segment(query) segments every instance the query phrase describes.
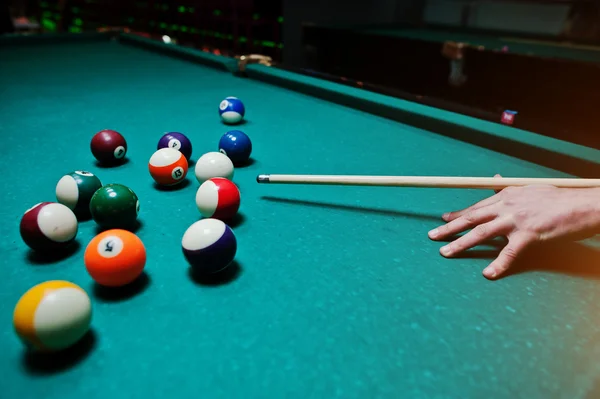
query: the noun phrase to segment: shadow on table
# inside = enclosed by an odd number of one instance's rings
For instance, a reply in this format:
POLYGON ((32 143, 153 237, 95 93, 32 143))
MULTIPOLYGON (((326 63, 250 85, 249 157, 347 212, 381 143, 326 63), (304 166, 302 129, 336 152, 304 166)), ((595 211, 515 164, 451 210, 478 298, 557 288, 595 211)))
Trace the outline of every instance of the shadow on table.
POLYGON ((242 225, 245 222, 246 218, 242 213, 238 212, 235 216, 226 222, 226 223, 229 227, 233 229, 237 227, 242 225))
POLYGON ((322 209, 330 209, 353 212, 374 214, 393 217, 398 217, 418 219, 435 221, 443 224, 443 222, 440 216, 435 216, 427 214, 421 214, 413 212, 409 212, 386 209, 379 209, 343 204, 338 204, 315 201, 300 200, 268 196, 262 196, 262 200, 278 203, 296 205, 310 207, 314 207, 322 209))
POLYGON ((115 168, 123 166, 131 162, 129 158, 126 156, 125 158, 111 162, 101 162, 96 160, 95 163, 95 167, 103 169, 115 168))
POLYGON ((97 338, 95 332, 90 329, 86 335, 81 340, 71 347, 59 352, 53 353, 26 352, 23 358, 23 363, 25 368, 28 373, 39 375, 48 375, 66 371, 80 363, 90 355, 97 343, 97 338))
POLYGON ((93 295, 99 300, 105 302, 119 302, 127 300, 144 292, 151 284, 151 280, 147 273, 144 271, 136 280, 129 284, 121 287, 107 287, 94 283, 93 288, 93 295))
POLYGON ((573 242, 569 243, 556 243, 543 245, 533 248, 526 252, 522 258, 518 261, 513 270, 509 270, 508 275, 517 274, 532 271, 544 271, 600 280, 600 250, 581 243, 573 242))
POLYGON ((27 262, 31 264, 38 265, 46 265, 56 263, 61 261, 73 255, 78 252, 81 247, 81 242, 75 241, 67 247, 61 250, 56 250, 50 251, 46 253, 42 252, 38 252, 30 249, 27 254, 27 262))
POLYGON ((168 186, 161 185, 155 182, 153 182, 153 188, 156 190, 165 192, 172 191, 177 191, 182 190, 189 186, 191 183, 190 179, 187 176, 184 180, 177 184, 168 186))
MULTIPOLYGON (((579 242, 561 242, 555 243, 540 244, 531 248, 524 253, 506 273, 502 278, 529 272, 540 271, 563 274, 573 276, 600 280, 600 248, 596 248, 579 242)), ((465 252, 456 258, 466 258, 487 259, 491 262, 498 256, 503 246, 503 241, 498 240, 493 243, 485 243, 496 248, 484 249, 477 248, 465 252)))
MULTIPOLYGON (((137 233, 143 226, 143 222, 139 219, 135 221, 135 223, 130 227, 118 227, 118 228, 127 230, 133 233, 137 233)), ((97 235, 105 231, 110 230, 117 227, 105 227, 98 225, 95 228, 95 234, 97 235)))
POLYGON ((195 283, 199 285, 208 286, 219 286, 228 284, 238 279, 242 272, 242 268, 240 264, 235 259, 227 268, 219 272, 212 274, 207 274, 195 273, 191 267, 188 269, 188 273, 191 280, 195 283))
POLYGON ((236 168, 242 168, 249 167, 255 164, 256 162, 257 161, 253 158, 251 156, 248 160, 241 162, 236 162, 235 165, 236 168))

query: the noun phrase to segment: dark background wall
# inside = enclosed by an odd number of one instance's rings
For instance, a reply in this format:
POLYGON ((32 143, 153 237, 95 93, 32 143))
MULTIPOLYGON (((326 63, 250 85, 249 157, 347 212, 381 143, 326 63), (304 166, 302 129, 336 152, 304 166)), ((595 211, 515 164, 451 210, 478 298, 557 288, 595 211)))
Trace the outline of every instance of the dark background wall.
POLYGON ((572 40, 591 40, 600 37, 600 0, 330 0, 40 0, 13 0, 15 13, 35 14, 44 30, 78 32, 110 26, 128 27, 133 30, 159 36, 168 35, 187 45, 214 50, 227 54, 262 53, 294 66, 302 66, 304 62, 303 27, 308 24, 339 25, 384 25, 397 24, 419 26, 439 26, 455 29, 498 30, 504 32, 558 37, 568 31, 572 40))
POLYGON ((303 66, 302 37, 302 27, 308 24, 349 26, 390 24, 403 22, 408 23, 419 23, 422 8, 425 2, 421 0, 374 0, 370 1, 360 0, 283 0, 283 11, 285 23, 283 30, 283 36, 285 44, 285 48, 283 53, 284 61, 290 65, 303 66))

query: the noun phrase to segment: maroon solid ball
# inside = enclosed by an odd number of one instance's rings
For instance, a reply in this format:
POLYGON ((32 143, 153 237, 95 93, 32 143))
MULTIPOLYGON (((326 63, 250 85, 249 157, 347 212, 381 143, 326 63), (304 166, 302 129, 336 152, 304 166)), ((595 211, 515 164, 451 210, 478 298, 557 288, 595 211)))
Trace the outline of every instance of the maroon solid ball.
POLYGON ((77 219, 72 210, 63 204, 51 202, 42 202, 27 210, 21 218, 20 229, 20 233, 23 240, 30 248, 39 251, 61 249, 71 244, 75 239, 78 229, 78 224, 77 219))
POLYGON ((125 138, 119 133, 113 130, 102 130, 94 135, 91 141, 91 150, 95 158, 102 163, 114 163, 123 160, 127 152, 127 144, 125 138))

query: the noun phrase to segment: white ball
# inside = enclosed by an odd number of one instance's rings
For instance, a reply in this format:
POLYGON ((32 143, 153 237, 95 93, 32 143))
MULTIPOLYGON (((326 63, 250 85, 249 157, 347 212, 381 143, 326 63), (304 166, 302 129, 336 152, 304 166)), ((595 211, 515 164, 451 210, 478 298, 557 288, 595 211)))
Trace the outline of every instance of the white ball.
POLYGON ((219 177, 227 178, 227 179, 232 180, 234 173, 234 166, 231 160, 225 155, 219 152, 209 152, 200 157, 196 162, 195 169, 195 174, 199 183, 203 183, 210 178, 219 177))

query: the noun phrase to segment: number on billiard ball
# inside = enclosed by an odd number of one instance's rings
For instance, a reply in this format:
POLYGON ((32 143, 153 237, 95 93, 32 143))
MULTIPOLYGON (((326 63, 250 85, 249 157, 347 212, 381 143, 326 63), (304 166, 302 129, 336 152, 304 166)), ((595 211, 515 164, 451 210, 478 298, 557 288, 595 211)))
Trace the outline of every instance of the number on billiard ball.
POLYGON ((170 186, 178 184, 182 182, 186 176, 188 171, 188 163, 183 153, 175 149, 169 147, 165 147, 156 151, 151 157, 148 164, 149 173, 157 184, 164 186, 170 186))
POLYGON ((112 130, 102 130, 94 135, 90 143, 91 150, 94 156, 100 163, 107 164, 115 163, 121 161, 125 158, 127 151, 127 144, 125 138, 119 132, 112 130))
POLYGON ((125 230, 119 229, 112 229, 99 234, 91 240, 86 249, 84 256, 84 262, 87 270, 91 277, 100 285, 112 287, 118 287, 126 285, 137 279, 142 273, 144 269, 146 261, 146 251, 142 242, 135 234, 125 230))
POLYGON ((229 124, 236 124, 241 122, 245 115, 245 109, 244 105, 241 100, 235 97, 230 96, 221 101, 219 105, 219 113, 221 118, 224 123, 229 124))
POLYGON ((164 148, 171 148, 180 151, 185 157, 189 161, 191 157, 192 153, 192 144, 188 137, 181 133, 177 132, 168 132, 162 136, 157 145, 157 150, 164 148))

